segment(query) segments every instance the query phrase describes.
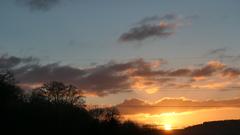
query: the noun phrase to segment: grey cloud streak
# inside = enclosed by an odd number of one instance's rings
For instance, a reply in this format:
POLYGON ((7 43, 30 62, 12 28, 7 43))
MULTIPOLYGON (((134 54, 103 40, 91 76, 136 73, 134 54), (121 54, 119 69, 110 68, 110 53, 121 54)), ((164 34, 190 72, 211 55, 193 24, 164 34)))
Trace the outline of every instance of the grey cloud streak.
POLYGON ((136 24, 141 25, 152 23, 157 22, 159 23, 161 21, 170 21, 178 19, 178 15, 176 14, 170 13, 172 14, 168 13, 170 14, 166 14, 163 16, 159 16, 157 15, 143 18, 143 19, 136 24))
POLYGON ((227 60, 231 62, 235 62, 240 60, 240 55, 230 55, 228 52, 230 49, 226 47, 222 47, 222 48, 213 49, 209 51, 206 55, 209 56, 217 58, 221 60, 227 60))
POLYGON ((144 25, 132 28, 126 33, 122 34, 119 40, 124 42, 129 41, 140 41, 150 37, 158 37, 162 38, 170 36, 174 34, 175 32, 175 28, 176 28, 175 24, 165 24, 161 25, 144 25))
POLYGON ((122 34, 119 38, 119 41, 122 42, 138 41, 142 41, 149 38, 165 38, 175 34, 178 27, 179 27, 187 23, 193 19, 197 18, 197 16, 190 16, 182 17, 176 14, 171 14, 173 13, 169 14, 166 14, 162 16, 156 16, 158 15, 143 18, 143 19, 138 22, 131 28, 126 32, 122 34))
POLYGON ((47 11, 51 9, 57 5, 62 1, 60 0, 16 0, 16 2, 22 5, 27 7, 32 11, 47 11))

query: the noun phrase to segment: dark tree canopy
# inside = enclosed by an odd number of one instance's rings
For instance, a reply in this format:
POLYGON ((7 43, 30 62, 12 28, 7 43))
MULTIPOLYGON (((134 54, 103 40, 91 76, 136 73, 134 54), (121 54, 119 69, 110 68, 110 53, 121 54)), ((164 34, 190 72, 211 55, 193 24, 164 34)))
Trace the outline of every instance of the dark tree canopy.
POLYGON ((12 73, 9 71, 0 71, 0 83, 3 84, 8 84, 11 85, 9 84, 14 85, 16 83, 13 73, 12 73))
POLYGON ((84 106, 84 99, 81 92, 75 87, 71 85, 67 85, 60 82, 52 82, 46 83, 41 87, 32 92, 31 96, 23 96, 22 90, 16 84, 13 74, 7 71, 7 72, 0 72, 0 124, 1 122, 0 130, 0 134, 17 134, 15 133, 27 135, 31 134, 58 134, 75 135, 79 134, 90 135, 159 135, 168 135, 172 134, 177 135, 239 135, 240 133, 239 129, 240 125, 240 120, 232 121, 212 122, 183 129, 169 132, 165 132, 151 126, 145 126, 129 121, 121 121, 120 114, 116 107, 97 108, 97 107, 87 110, 84 106))
POLYGON ((47 83, 43 84, 43 86, 37 89, 36 88, 36 92, 39 96, 44 97, 49 101, 53 103, 66 103, 74 105, 81 107, 83 107, 85 103, 84 98, 82 95, 82 92, 75 87, 76 86, 70 85, 64 85, 66 84, 59 82, 54 81, 47 83))
POLYGON ((19 96, 21 95, 21 91, 20 88, 15 85, 15 81, 14 76, 11 72, 7 71, 0 71, 0 104, 5 105, 7 105, 17 102, 18 99, 19 101, 19 96))

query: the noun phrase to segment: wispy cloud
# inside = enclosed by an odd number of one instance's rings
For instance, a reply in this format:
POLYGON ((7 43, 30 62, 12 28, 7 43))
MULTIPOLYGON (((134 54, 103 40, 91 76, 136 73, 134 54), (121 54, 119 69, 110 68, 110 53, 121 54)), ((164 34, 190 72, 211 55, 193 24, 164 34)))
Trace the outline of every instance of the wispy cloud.
POLYGON ((179 17, 178 15, 174 14, 170 13, 172 14, 166 14, 163 16, 158 16, 158 15, 147 17, 144 18, 137 23, 137 25, 142 25, 154 23, 159 23, 161 21, 174 21, 178 19, 179 17))
POLYGON ((227 60, 233 62, 239 61, 240 59, 240 55, 237 55, 229 54, 229 48, 225 47, 220 48, 214 49, 213 49, 209 51, 206 55, 209 56, 220 59, 221 60, 227 60))
POLYGON ((120 36, 119 41, 123 42, 136 41, 141 41, 150 38, 165 38, 175 34, 177 28, 190 22, 188 21, 194 18, 193 16, 182 17, 176 14, 167 14, 163 16, 155 16, 147 17, 143 19, 136 23, 133 27, 129 29, 129 31, 124 33, 120 36))
POLYGON ((61 0, 16 0, 18 3, 29 8, 32 11, 47 11, 51 9, 60 3, 61 0))
POLYGON ((131 41, 140 41, 146 39, 150 37, 157 37, 161 38, 168 37, 174 34, 175 32, 176 24, 172 24, 166 23, 165 22, 157 25, 149 25, 149 24, 136 27, 132 28, 127 32, 121 35, 120 39, 119 40, 124 42, 131 41))
POLYGON ((227 48, 225 47, 221 48, 219 48, 211 50, 208 52, 208 55, 221 55, 226 53, 227 52, 227 48))

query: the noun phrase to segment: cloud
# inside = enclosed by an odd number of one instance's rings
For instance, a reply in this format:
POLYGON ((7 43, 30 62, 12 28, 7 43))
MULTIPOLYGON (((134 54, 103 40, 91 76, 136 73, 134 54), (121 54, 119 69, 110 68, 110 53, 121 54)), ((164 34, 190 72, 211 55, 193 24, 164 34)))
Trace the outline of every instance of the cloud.
POLYGON ((140 41, 150 37, 158 37, 162 38, 170 36, 174 34, 175 32, 176 25, 174 24, 162 23, 158 25, 144 25, 137 27, 132 28, 126 33, 122 34, 119 40, 124 42, 129 41, 140 41))
POLYGON ((176 70, 175 70, 171 72, 168 73, 169 76, 189 76, 191 74, 191 70, 189 69, 178 69, 176 70))
POLYGON ((124 33, 120 36, 119 41, 123 42, 136 41, 141 41, 150 38, 165 38, 175 34, 176 31, 178 27, 182 26, 190 22, 188 21, 194 18, 189 16, 185 17, 182 17, 176 14, 167 14, 163 16, 155 16, 147 17, 141 20, 137 23, 133 27, 129 29, 129 31, 124 33))
POLYGON ((111 61, 105 64, 92 66, 85 68, 80 68, 67 65, 63 65, 59 63, 39 64, 40 63, 38 59, 31 57, 24 58, 4 55, 0 57, 0 70, 5 70, 9 69, 15 74, 16 78, 19 82, 19 85, 27 89, 31 89, 39 86, 45 82, 52 81, 59 81, 77 86, 81 90, 87 94, 101 96, 106 96, 110 94, 115 94, 124 92, 141 91, 151 94, 157 93, 159 91, 173 89, 177 90, 181 89, 188 90, 228 90, 240 88, 240 82, 239 78, 240 74, 240 69, 230 67, 218 61, 210 61, 205 64, 198 67, 169 69, 162 69, 162 65, 167 62, 161 59, 149 61, 142 59, 138 59, 122 62, 111 61))
POLYGON ((209 61, 206 66, 202 67, 203 68, 197 69, 192 71, 192 76, 197 77, 206 76, 210 76, 214 73, 219 71, 225 68, 225 65, 222 63, 218 61, 209 61))
POLYGON ((219 48, 211 50, 208 52, 208 55, 221 55, 226 53, 227 52, 227 48, 225 47, 221 48, 219 48))
POLYGON ((65 83, 69 83, 75 85, 82 90, 87 94, 91 94, 99 96, 105 96, 109 94, 114 94, 124 92, 129 92, 133 90, 131 75, 135 70, 149 70, 151 66, 156 67, 159 63, 155 61, 153 62, 146 62, 142 59, 138 59, 131 61, 123 63, 110 62, 106 64, 89 68, 80 69, 80 68, 73 67, 66 65, 61 65, 58 63, 54 63, 43 65, 36 63, 30 63, 32 57, 26 58, 20 58, 12 56, 5 56, 0 59, 0 63, 5 63, 1 65, 3 65, 5 69, 7 68, 11 70, 15 74, 16 78, 19 82, 19 85, 23 87, 28 89, 32 88, 37 87, 45 82, 52 81, 60 81, 65 83))
POLYGON ((240 70, 235 68, 226 68, 222 73, 223 77, 227 77, 230 78, 228 77, 233 78, 237 78, 240 74, 240 70))
POLYGON ((84 75, 85 71, 80 69, 75 68, 68 66, 62 66, 57 63, 52 63, 54 64, 40 65, 35 65, 37 64, 24 66, 22 67, 14 70, 14 71, 18 80, 19 80, 23 83, 39 83, 56 80, 57 81, 62 81, 68 83, 74 83, 74 81, 75 79, 84 75))
POLYGON ((212 60, 214 61, 209 61, 206 65, 202 66, 203 67, 188 69, 190 68, 184 68, 173 70, 151 70, 150 68, 143 70, 139 70, 133 73, 137 76, 146 76, 150 77, 159 76, 178 77, 205 77, 210 76, 217 72, 222 71, 226 66, 226 65, 218 61, 216 61, 212 60))
POLYGON ((116 106, 120 111, 121 113, 125 115, 134 114, 139 114, 143 113, 148 114, 159 114, 169 112, 183 112, 196 110, 207 109, 219 108, 234 107, 239 108, 240 106, 240 100, 239 98, 226 100, 215 100, 197 101, 184 98, 164 98, 154 103, 150 103, 146 101, 140 99, 136 99, 134 98, 132 99, 128 99, 124 101, 116 106))
POLYGON ((51 9, 60 3, 61 0, 15 0, 22 5, 26 6, 27 7, 32 11, 47 11, 51 9))
POLYGON ((10 57, 7 55, 4 55, 0 56, 0 70, 8 69, 13 68, 19 65, 24 64, 29 64, 34 62, 34 63, 38 62, 38 59, 31 57, 21 58, 13 56, 10 56, 10 57))
POLYGON ((136 24, 141 25, 152 23, 157 23, 155 22, 159 23, 161 21, 170 21, 175 20, 179 18, 179 16, 175 14, 166 14, 163 16, 156 16, 158 15, 143 18, 143 19, 136 24))
POLYGON ((230 48, 224 47, 215 49, 209 51, 206 55, 209 56, 217 58, 221 60, 227 60, 231 62, 235 62, 240 60, 240 55, 231 55, 228 53, 229 49, 230 48))
POLYGON ((68 66, 59 65, 58 63, 52 63, 54 64, 42 65, 36 65, 26 66, 14 71, 16 75, 17 80, 18 80, 26 86, 27 83, 30 86, 37 84, 55 80, 56 81, 60 81, 65 83, 69 83, 75 85, 86 93, 88 94, 92 94, 100 96, 105 96, 109 94, 112 94, 122 92, 128 92, 128 84, 126 76, 118 75, 113 71, 109 71, 108 69, 112 70, 107 66, 97 67, 90 69, 81 69, 68 66))

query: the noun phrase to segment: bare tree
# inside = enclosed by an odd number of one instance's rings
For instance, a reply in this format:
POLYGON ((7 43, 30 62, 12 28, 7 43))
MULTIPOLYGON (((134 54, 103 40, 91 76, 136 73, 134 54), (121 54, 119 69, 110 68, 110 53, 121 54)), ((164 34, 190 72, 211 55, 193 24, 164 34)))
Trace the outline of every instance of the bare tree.
POLYGON ((73 105, 77 105, 78 106, 83 107, 85 103, 84 98, 82 95, 82 92, 75 87, 76 86, 70 85, 66 85, 61 82, 58 82, 54 81, 52 82, 46 83, 41 87, 37 89, 39 92, 39 94, 47 98, 48 101, 55 103, 68 103, 73 105))
POLYGON ((65 90, 63 96, 63 100, 69 103, 74 105, 78 105, 83 106, 85 104, 85 100, 83 99, 84 97, 82 92, 78 90, 77 89, 75 86, 71 85, 67 85, 65 88, 65 90))
POLYGON ((105 108, 98 108, 92 109, 89 111, 92 116, 96 119, 103 121, 110 121, 114 119, 116 119, 116 120, 120 118, 120 113, 116 107, 109 107, 105 108))

